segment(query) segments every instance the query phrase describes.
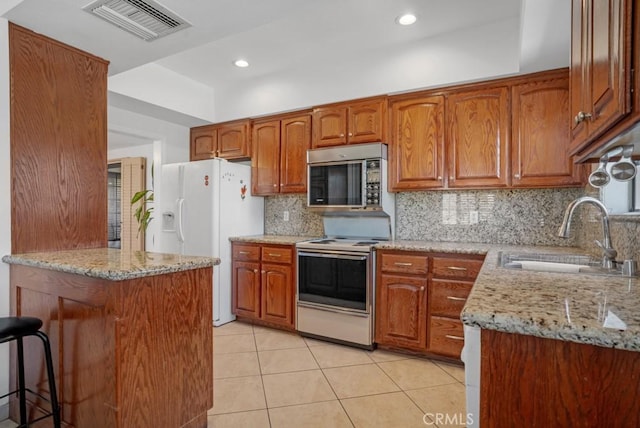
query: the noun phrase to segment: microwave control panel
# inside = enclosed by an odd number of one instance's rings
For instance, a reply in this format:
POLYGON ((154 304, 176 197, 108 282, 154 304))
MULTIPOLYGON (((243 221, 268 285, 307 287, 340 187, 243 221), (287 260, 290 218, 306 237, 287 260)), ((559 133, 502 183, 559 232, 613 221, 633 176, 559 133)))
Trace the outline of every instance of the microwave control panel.
POLYGON ((379 205, 381 201, 380 200, 381 175, 380 164, 380 159, 370 159, 366 161, 366 190, 367 194, 366 203, 368 205, 379 205))

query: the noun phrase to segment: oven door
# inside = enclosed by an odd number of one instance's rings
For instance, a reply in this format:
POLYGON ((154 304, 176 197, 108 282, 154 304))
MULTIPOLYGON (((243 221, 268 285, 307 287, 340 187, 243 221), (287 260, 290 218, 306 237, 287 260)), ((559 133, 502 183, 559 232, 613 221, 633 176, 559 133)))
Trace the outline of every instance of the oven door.
POLYGON ((298 251, 298 306, 334 308, 353 312, 370 313, 370 279, 370 254, 348 254, 335 251, 318 252, 306 251, 298 251))

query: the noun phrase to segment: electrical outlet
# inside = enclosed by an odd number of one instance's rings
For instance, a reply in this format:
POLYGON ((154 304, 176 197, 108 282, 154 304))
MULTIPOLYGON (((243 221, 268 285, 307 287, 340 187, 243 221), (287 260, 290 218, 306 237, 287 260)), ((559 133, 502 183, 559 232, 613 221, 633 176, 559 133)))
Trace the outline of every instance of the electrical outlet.
POLYGON ((477 224, 479 221, 479 215, 478 211, 470 211, 469 216, 469 220, 470 224, 477 224))
POLYGON ((289 211, 284 211, 283 214, 283 220, 286 222, 290 221, 289 220, 289 211))

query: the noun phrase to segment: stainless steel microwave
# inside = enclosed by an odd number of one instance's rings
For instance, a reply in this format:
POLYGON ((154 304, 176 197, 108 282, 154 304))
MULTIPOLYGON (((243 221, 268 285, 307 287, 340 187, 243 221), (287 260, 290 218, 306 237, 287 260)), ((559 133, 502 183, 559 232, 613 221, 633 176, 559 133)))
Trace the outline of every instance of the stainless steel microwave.
POLYGON ((383 200, 386 193, 386 182, 385 178, 386 170, 387 146, 381 143, 373 143, 308 150, 307 155, 308 180, 307 195, 307 206, 312 209, 323 211, 343 211, 364 210, 377 211, 382 210, 383 200))

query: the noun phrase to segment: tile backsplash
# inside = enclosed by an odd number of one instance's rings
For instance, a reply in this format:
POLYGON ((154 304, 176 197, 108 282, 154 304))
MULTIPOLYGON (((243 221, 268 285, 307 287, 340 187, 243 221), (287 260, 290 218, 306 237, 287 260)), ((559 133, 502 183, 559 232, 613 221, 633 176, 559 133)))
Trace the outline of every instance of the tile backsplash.
MULTIPOLYGON (((568 203, 586 193, 597 197, 597 192, 579 188, 558 188, 552 189, 437 191, 396 193, 396 235, 398 239, 463 242, 480 242, 531 245, 577 246, 597 256, 602 254, 593 241, 602 239, 602 227, 600 217, 596 209, 588 205, 582 206, 573 222, 571 237, 565 240, 556 236, 568 203)), ((314 236, 323 236, 322 216, 307 209, 305 195, 284 195, 265 198, 265 234, 314 236), (283 221, 285 211, 289 212, 289 221, 283 221)), ((640 263, 640 216, 613 216, 610 223, 613 247, 618 251, 618 260, 635 259, 640 263)))
MULTIPOLYGON (((576 236, 566 240, 556 237, 564 210, 570 201, 582 195, 583 189, 567 189, 440 191, 408 192, 396 193, 396 235, 399 239, 463 242, 487 242, 532 245, 576 245, 576 236)), ((265 198, 265 234, 322 236, 322 215, 307 210, 304 195, 283 195, 265 198), (285 211, 289 212, 289 221, 283 221, 285 211)))
POLYGON ((532 245, 552 245, 569 246, 576 245, 577 237, 573 236, 568 239, 557 238, 557 230, 561 223, 564 211, 569 202, 582 194, 582 189, 571 188, 567 189, 555 189, 499 190, 480 190, 416 192, 398 193, 396 199, 396 235, 398 239, 411 239, 459 242, 478 242, 532 245))

